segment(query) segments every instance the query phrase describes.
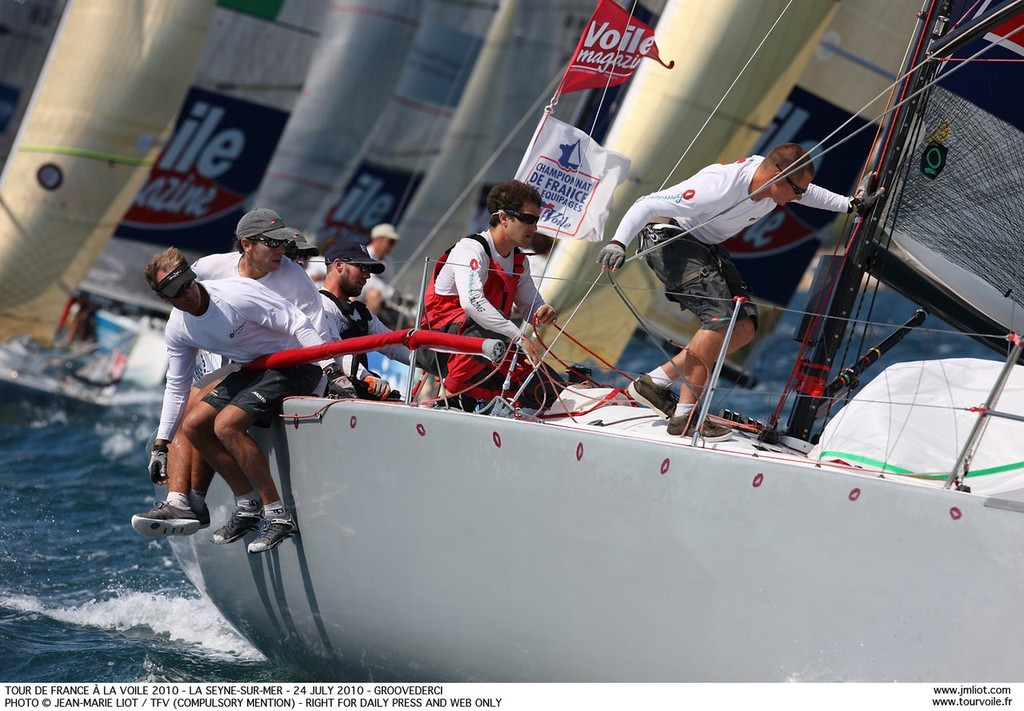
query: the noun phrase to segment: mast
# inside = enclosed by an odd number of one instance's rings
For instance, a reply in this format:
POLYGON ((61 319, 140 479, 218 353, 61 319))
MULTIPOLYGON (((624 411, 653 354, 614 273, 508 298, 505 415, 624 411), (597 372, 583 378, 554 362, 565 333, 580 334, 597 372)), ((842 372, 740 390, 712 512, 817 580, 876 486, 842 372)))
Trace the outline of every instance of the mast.
MULTIPOLYGON (((819 407, 825 398, 828 379, 854 307, 862 279, 867 272, 872 238, 878 228, 881 209, 877 208, 863 217, 856 218, 848 241, 846 257, 838 274, 825 313, 815 315, 811 328, 805 329, 807 346, 814 344, 813 354, 807 359, 802 359, 797 363, 796 398, 787 429, 789 436, 809 441, 819 407)), ((925 100, 925 95, 916 93, 935 77, 940 63, 932 61, 918 71, 910 72, 926 58, 930 42, 945 33, 953 0, 927 0, 919 15, 920 19, 913 41, 913 47, 900 74, 904 79, 895 103, 912 98, 893 113, 883 134, 884 149, 879 158, 877 185, 890 193, 906 148, 906 139, 925 100)))

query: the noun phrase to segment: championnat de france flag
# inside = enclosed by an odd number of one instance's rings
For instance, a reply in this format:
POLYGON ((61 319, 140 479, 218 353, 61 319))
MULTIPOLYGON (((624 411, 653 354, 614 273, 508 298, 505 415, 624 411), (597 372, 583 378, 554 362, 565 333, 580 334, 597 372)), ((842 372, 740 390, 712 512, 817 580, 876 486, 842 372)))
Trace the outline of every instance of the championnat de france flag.
POLYGON ((674 61, 666 64, 661 60, 652 28, 634 17, 612 0, 601 0, 587 24, 555 95, 581 90, 615 86, 624 82, 630 77, 643 58, 652 58, 670 70, 674 65, 674 61))

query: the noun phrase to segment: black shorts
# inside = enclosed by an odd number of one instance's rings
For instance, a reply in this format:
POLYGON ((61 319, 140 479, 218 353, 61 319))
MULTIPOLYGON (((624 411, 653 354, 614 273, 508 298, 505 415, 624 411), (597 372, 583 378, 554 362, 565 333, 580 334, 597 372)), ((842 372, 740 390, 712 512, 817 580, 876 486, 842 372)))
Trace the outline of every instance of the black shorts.
POLYGON ((287 396, 311 394, 324 376, 321 368, 314 364, 303 364, 296 366, 262 371, 238 370, 227 375, 203 400, 219 412, 230 403, 256 418, 257 424, 268 426, 279 410, 281 401, 287 396))
POLYGON ((750 317, 757 327, 758 312, 750 291, 725 249, 718 245, 708 245, 685 233, 678 227, 665 226, 658 229, 648 226, 640 234, 640 250, 645 251, 659 244, 665 245, 645 254, 645 260, 665 286, 666 298, 698 316, 702 329, 721 330, 727 328, 735 308, 734 297, 746 298, 740 310, 740 317, 750 317), (678 234, 682 234, 680 238, 668 240, 678 234))

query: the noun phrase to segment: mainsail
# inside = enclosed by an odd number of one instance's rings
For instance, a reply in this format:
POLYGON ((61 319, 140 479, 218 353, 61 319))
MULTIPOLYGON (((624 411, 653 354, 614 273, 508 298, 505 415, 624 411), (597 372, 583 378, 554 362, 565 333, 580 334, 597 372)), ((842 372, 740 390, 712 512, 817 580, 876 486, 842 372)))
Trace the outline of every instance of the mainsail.
POLYGON ((65 303, 114 230, 167 135, 195 67, 196 58, 208 31, 213 2, 150 0, 111 2, 70 2, 0 182, 0 341, 24 333, 49 344, 65 303))

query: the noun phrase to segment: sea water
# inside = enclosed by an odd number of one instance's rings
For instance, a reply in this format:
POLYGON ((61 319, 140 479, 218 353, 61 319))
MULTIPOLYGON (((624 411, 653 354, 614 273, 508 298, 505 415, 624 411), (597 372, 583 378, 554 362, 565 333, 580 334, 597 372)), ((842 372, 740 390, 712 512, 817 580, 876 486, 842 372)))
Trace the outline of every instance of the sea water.
MULTIPOLYGON (((0 408, 0 682, 71 682, 302 681, 295 671, 273 665, 232 630, 211 605, 202 599, 180 570, 166 541, 141 538, 129 526, 131 514, 151 508, 155 491, 148 479, 146 442, 157 422, 159 405, 151 400, 100 410, 61 407, 52 402, 33 403, 7 397, 0 408)), ((797 348, 792 338, 800 317, 788 312, 755 358, 758 384, 753 390, 722 390, 714 403, 759 419, 772 407, 784 383, 797 348)), ((996 357, 967 339, 947 335, 942 324, 927 323, 932 330, 920 330, 907 337, 883 362, 964 355, 996 357)), ((634 340, 623 359, 622 368, 640 373, 664 361, 663 353, 650 341, 634 340)), ((879 324, 876 342, 911 315, 914 307, 888 292, 877 310, 893 325, 879 324)), ((878 365, 864 376, 868 378, 884 366, 878 365)))

